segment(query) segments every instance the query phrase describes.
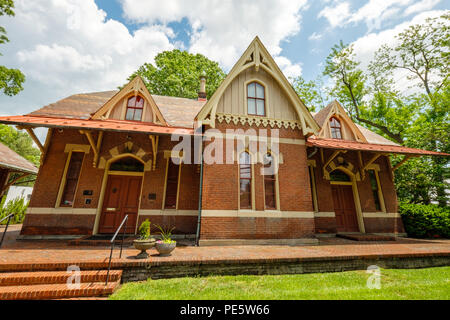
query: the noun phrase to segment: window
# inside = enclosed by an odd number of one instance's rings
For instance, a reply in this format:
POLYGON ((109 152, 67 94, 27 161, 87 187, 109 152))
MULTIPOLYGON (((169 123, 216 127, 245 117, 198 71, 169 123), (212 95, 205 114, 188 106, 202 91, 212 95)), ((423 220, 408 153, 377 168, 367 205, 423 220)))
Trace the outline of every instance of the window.
POLYGON ((341 126, 340 121, 333 117, 330 120, 330 124, 331 134, 332 138, 337 139, 342 139, 342 137, 341 126))
POLYGON ((276 178, 275 174, 269 174, 273 172, 273 158, 271 154, 266 154, 264 158, 264 181, 265 203, 265 209, 277 209, 276 192, 276 178))
POLYGON ((252 209, 252 193, 251 191, 252 177, 251 158, 249 152, 244 152, 240 154, 239 163, 239 168, 240 190, 240 209, 252 209))
POLYGON ((66 174, 64 190, 62 194, 61 203, 60 201, 60 206, 64 206, 69 207, 73 205, 76 190, 84 156, 84 152, 73 152, 69 155, 70 159, 66 174))
POLYGON ((264 87, 260 84, 256 82, 253 82, 247 85, 247 113, 250 115, 265 116, 265 92, 264 87))
POLYGON ((116 171, 135 172, 144 172, 144 166, 141 162, 136 159, 132 157, 128 157, 119 160, 111 164, 110 169, 110 171, 116 171))
POLYGON ((141 121, 142 117, 143 110, 144 104, 144 99, 140 96, 135 96, 128 99, 126 115, 126 120, 139 121, 141 121))
POLYGON ((376 210, 378 211, 382 211, 380 196, 380 193, 381 191, 379 187, 378 181, 375 170, 369 170, 369 175, 371 187, 372 192, 374 200, 376 210))
POLYGON ((174 164, 170 157, 168 160, 167 176, 166 187, 165 198, 164 209, 176 209, 177 207, 178 185, 180 166, 179 164, 174 164))
POLYGON ((330 173, 330 179, 331 181, 344 182, 351 182, 351 180, 349 176, 347 174, 340 170, 334 170, 334 171, 330 173))

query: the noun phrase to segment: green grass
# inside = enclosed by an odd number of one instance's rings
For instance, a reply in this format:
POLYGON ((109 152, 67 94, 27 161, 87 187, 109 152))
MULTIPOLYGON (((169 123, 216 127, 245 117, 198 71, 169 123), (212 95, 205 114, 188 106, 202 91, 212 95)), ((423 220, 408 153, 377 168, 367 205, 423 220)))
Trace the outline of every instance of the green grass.
POLYGON ((208 300, 275 299, 315 300, 326 299, 450 299, 450 267, 443 267, 439 268, 417 269, 381 269, 381 289, 370 289, 366 287, 367 280, 370 275, 363 271, 290 275, 240 276, 219 276, 154 280, 125 284, 109 299, 140 300, 193 300, 204 299, 208 300))

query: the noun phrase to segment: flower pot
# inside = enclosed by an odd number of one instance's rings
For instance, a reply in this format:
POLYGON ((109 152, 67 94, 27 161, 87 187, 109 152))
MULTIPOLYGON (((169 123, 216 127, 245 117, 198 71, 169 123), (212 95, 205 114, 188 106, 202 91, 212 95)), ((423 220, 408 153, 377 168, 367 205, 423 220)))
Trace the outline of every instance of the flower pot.
POLYGON ((150 239, 144 240, 134 240, 133 243, 134 247, 138 250, 142 250, 141 251, 136 257, 138 259, 143 259, 148 258, 149 254, 145 251, 148 250, 155 246, 155 244, 156 240, 153 238, 150 239))
POLYGON ((171 243, 157 242, 156 243, 156 249, 159 253, 160 256, 169 256, 176 246, 176 242, 175 241, 171 243))

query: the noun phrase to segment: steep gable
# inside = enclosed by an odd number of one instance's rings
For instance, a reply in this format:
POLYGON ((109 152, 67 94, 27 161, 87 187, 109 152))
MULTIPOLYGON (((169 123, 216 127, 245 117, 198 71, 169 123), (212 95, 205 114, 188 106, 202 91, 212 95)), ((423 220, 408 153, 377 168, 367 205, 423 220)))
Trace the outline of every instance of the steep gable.
POLYGON ((158 107, 150 93, 146 87, 145 84, 140 76, 137 76, 132 80, 122 89, 110 99, 99 109, 92 115, 91 119, 106 119, 125 120, 125 114, 127 110, 127 103, 130 98, 139 96, 144 99, 144 103, 142 117, 142 122, 151 122, 156 124, 167 125, 167 123, 158 107))
POLYGON ((355 123, 352 121, 338 101, 335 100, 328 105, 328 106, 317 113, 313 116, 317 122, 321 127, 320 131, 317 135, 318 138, 332 138, 331 134, 330 125, 330 120, 334 117, 339 121, 341 125, 342 139, 344 140, 355 141, 359 142, 368 143, 367 139, 355 123))
POLYGON ((215 127, 216 120, 223 121, 244 121, 242 116, 244 111, 241 105, 246 97, 246 88, 243 86, 251 81, 261 83, 266 89, 269 85, 274 88, 270 96, 267 97, 268 112, 262 117, 257 116, 255 117, 249 116, 246 120, 249 124, 256 123, 268 124, 288 127, 289 126, 293 127, 297 124, 305 135, 317 134, 320 129, 310 113, 279 68, 258 37, 256 37, 238 61, 213 95, 197 115, 196 121, 215 127), (233 94, 227 94, 227 90, 235 87, 233 94), (227 110, 224 104, 231 106, 233 114, 229 114, 230 106, 227 110), (244 81, 239 78, 245 77, 244 81))

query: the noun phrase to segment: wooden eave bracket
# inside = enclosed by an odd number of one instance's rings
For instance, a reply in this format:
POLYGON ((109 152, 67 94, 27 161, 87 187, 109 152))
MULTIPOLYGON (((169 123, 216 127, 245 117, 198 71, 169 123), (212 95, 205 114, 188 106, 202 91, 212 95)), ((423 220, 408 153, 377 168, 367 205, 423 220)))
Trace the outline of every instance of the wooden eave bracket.
POLYGON ((347 153, 347 150, 335 150, 328 160, 327 161, 323 166, 324 176, 326 176, 326 169, 331 162, 341 153, 347 153))
POLYGON ((40 149, 41 153, 43 153, 45 152, 45 148, 44 147, 34 132, 32 127, 30 127, 16 126, 18 130, 23 130, 23 129, 27 131, 27 132, 38 147, 40 149))
POLYGON ((100 151, 102 143, 104 132, 102 131, 99 132, 98 138, 96 144, 95 142, 90 131, 83 130, 79 130, 80 134, 84 134, 87 138, 91 147, 93 148, 94 154, 93 167, 96 168, 98 163, 100 151))
POLYGON ((411 158, 416 157, 417 157, 417 155, 407 154, 409 155, 405 155, 405 157, 398 163, 392 168, 392 171, 395 171, 396 170, 401 166, 407 161, 411 158))
POLYGON ((10 182, 8 183, 2 188, 1 193, 1 194, 11 186, 15 184, 18 181, 26 177, 32 175, 29 173, 23 173, 23 174, 14 179, 10 182))
POLYGON ((382 153, 376 153, 365 165, 363 164, 362 155, 359 153, 358 157, 360 158, 360 165, 363 165, 361 171, 362 180, 366 179, 365 178, 365 172, 367 171, 371 164, 373 164, 380 156, 384 156, 388 154, 382 153))
POLYGON ((152 170, 154 171, 156 168, 156 161, 158 149, 159 140, 159 136, 151 135, 149 135, 149 137, 152 143, 152 157, 153 155, 152 164, 152 170))

